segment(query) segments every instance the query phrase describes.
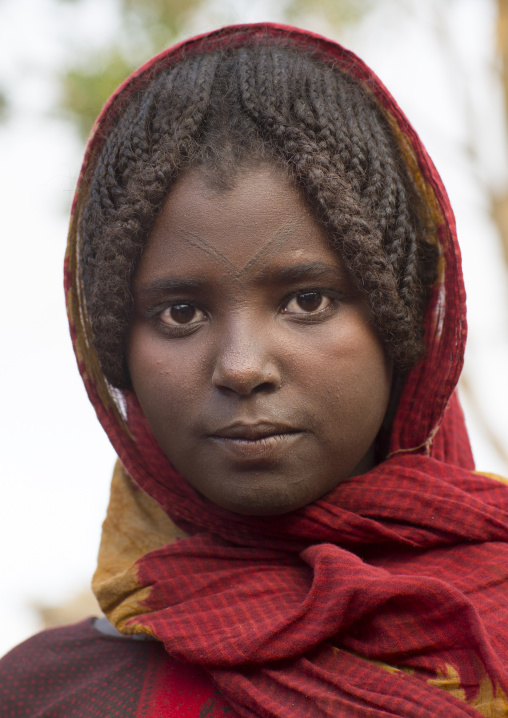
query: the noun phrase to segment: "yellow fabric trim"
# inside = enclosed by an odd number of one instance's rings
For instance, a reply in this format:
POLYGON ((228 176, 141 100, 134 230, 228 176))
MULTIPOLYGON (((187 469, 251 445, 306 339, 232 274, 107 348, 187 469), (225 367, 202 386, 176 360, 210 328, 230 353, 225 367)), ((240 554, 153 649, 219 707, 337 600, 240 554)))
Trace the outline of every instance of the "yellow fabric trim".
MULTIPOLYGON (((477 696, 472 700, 467 700, 466 693, 462 686, 459 671, 452 665, 446 663, 445 670, 437 672, 436 677, 426 681, 431 685, 446 691, 461 701, 475 709, 486 718, 508 718, 508 696, 499 686, 495 689, 490 679, 486 676, 481 683, 477 696)), ((370 662, 378 666, 390 674, 403 673, 413 676, 416 672, 414 668, 402 666, 398 667, 379 661, 370 659, 370 662)))
POLYGON ((495 474, 486 472, 478 471, 474 471, 475 474, 487 477, 504 484, 508 484, 508 478, 495 474))
POLYGON ((508 696, 499 686, 495 689, 490 679, 486 676, 482 682, 477 696, 473 700, 467 701, 465 690, 461 687, 460 676, 456 668, 448 664, 444 673, 438 673, 438 678, 429 680, 428 683, 444 690, 445 690, 469 705, 474 708, 486 718, 506 718, 508 715, 508 696))
POLYGON ((145 602, 150 593, 150 587, 142 587, 138 581, 135 562, 146 554, 158 549, 186 536, 167 515, 157 502, 136 486, 127 474, 121 462, 117 461, 113 474, 110 500, 106 518, 103 525, 97 568, 92 581, 92 588, 99 604, 104 613, 117 630, 126 634, 139 633, 150 633, 145 627, 125 626, 127 621, 146 612, 145 602))

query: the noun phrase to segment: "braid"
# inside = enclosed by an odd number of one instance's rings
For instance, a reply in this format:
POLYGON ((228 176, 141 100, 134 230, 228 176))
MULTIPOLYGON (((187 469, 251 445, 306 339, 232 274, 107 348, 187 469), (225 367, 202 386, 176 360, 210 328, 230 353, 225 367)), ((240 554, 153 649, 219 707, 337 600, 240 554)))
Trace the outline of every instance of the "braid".
POLYGON ((295 175, 319 217, 326 224, 333 242, 349 270, 364 290, 371 309, 374 325, 390 354, 399 366, 407 362, 407 345, 415 339, 411 311, 400 296, 395 271, 383 249, 383 236, 377 222, 371 220, 362 205, 360 195, 362 174, 366 174, 365 140, 359 137, 359 129, 350 102, 334 108, 340 121, 334 123, 352 139, 350 143, 331 140, 332 130, 324 112, 317 114, 304 94, 314 78, 309 78, 306 88, 299 87, 299 94, 295 90, 294 116, 284 115, 279 100, 282 88, 294 85, 294 74, 282 72, 278 65, 282 54, 280 48, 268 47, 256 74, 253 70, 254 60, 245 61, 247 56, 256 53, 257 48, 245 48, 238 53, 243 55, 244 62, 240 69, 240 81, 245 108, 258 124, 259 131, 270 136, 277 149, 293 167, 295 175), (341 149, 338 154, 323 150, 318 140, 320 133, 329 150, 337 143, 341 149), (354 175, 355 181, 348 181, 349 175, 354 175), (362 143, 361 151, 354 151, 362 143), (343 159, 350 162, 344 166, 343 159))
POLYGON ((217 56, 192 57, 184 65, 177 65, 161 76, 130 106, 108 138, 100 157, 90 189, 90 198, 82 219, 82 245, 83 279, 95 346, 105 375, 112 384, 119 387, 126 387, 124 345, 132 308, 130 288, 131 278, 144 245, 145 238, 186 155, 190 153, 193 141, 206 112, 217 56))
POLYGON ((423 319, 428 293, 436 275, 437 251, 432 243, 424 205, 408 173, 390 127, 370 94, 350 77, 303 52, 279 43, 192 56, 158 74, 142 92, 132 99, 109 134, 96 166, 81 224, 81 254, 85 292, 95 345, 105 376, 115 387, 129 387, 124 348, 132 307, 130 283, 149 230, 173 182, 185 168, 199 165, 219 188, 231 186, 241 168, 266 160, 283 167, 301 188, 353 278, 365 294, 374 327, 400 374, 416 362, 423 352, 423 319))

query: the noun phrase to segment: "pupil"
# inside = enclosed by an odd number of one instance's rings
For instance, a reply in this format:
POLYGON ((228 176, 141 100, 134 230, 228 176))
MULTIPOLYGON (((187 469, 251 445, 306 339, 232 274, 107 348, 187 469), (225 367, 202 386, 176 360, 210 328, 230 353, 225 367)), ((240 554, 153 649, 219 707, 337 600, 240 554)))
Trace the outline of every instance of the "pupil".
POLYGON ((306 311, 314 311, 318 309, 321 303, 322 299, 321 294, 317 292, 309 292, 302 294, 298 295, 297 300, 299 306, 306 311))
POLYGON ((187 323, 192 320, 195 314, 195 309, 192 305, 184 304, 179 304, 171 307, 170 314, 172 319, 176 322, 183 324, 187 323))

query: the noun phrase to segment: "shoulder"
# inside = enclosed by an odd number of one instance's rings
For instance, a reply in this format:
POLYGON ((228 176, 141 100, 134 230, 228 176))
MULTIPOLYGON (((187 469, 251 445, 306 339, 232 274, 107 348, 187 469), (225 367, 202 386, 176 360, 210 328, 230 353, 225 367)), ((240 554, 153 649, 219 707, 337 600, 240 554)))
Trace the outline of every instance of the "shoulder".
POLYGON ((94 625, 95 619, 89 619, 78 624, 47 630, 25 641, 0 660, 0 715, 4 718, 47 716, 53 718, 100 718, 117 715, 123 718, 147 718, 179 715, 180 708, 184 708, 184 715, 197 718, 205 705, 211 709, 205 714, 211 718, 235 717, 218 694, 211 680, 201 668, 182 664, 170 658, 161 644, 155 641, 132 640, 111 632, 98 631, 94 625))
MULTIPOLYGON (((88 715, 100 715, 99 711, 93 713, 95 701, 99 705, 107 697, 109 703, 118 703, 118 709, 122 710, 124 701, 134 702, 140 692, 146 670, 145 664, 150 661, 154 646, 147 646, 143 643, 118 639, 104 635, 94 628, 93 618, 77 624, 48 630, 36 635, 15 648, 0 661, 0 714, 6 718, 37 715, 44 715, 49 706, 59 707, 55 715, 84 716, 83 710, 87 704, 88 715), (104 696, 106 686, 108 695, 104 696)), ((126 718, 137 714, 126 711, 126 718)))

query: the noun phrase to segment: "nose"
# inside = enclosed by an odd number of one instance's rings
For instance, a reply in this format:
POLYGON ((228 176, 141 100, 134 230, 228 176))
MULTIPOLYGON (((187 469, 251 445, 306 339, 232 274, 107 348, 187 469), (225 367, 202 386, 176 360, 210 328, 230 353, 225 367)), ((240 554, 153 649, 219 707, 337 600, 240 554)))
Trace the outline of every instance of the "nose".
POLYGON ((229 392, 242 396, 248 396, 255 393, 276 391, 281 385, 281 370, 276 358, 277 340, 266 331, 266 327, 260 326, 255 322, 237 320, 222 334, 217 344, 217 348, 212 379, 213 385, 222 391, 229 392))

